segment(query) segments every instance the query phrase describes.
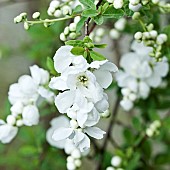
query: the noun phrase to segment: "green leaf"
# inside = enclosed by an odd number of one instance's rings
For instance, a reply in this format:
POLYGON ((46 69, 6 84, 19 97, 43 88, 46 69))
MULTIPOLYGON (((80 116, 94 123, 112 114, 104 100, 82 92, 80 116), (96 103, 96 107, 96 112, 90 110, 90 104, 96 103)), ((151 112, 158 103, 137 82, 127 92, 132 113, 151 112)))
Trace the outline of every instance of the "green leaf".
POLYGON ((96 4, 95 6, 94 0, 79 0, 81 4, 82 3, 86 8, 89 8, 96 9, 96 4))
POLYGON ((169 164, 170 162, 170 153, 160 153, 162 154, 158 154, 155 158, 155 163, 156 165, 160 165, 169 164))
POLYGON ((94 44, 94 47, 99 48, 104 48, 108 45, 106 44, 94 44))
POLYGON ((50 73, 54 75, 58 75, 58 74, 55 69, 54 67, 54 63, 52 59, 49 57, 47 57, 46 63, 48 70, 49 68, 50 73))
POLYGON ((93 18, 95 23, 98 25, 101 25, 104 21, 104 19, 102 15, 99 15, 93 18))
POLYGON ((99 53, 94 51, 90 51, 90 55, 93 60, 101 61, 106 59, 103 55, 99 53))
POLYGON ((107 18, 114 18, 118 19, 124 16, 124 11, 120 9, 116 9, 112 6, 108 6, 110 7, 108 8, 107 9, 103 14, 104 17, 107 18))
POLYGON ((74 47, 73 49, 72 47, 71 53, 75 55, 83 55, 84 53, 84 48, 82 47, 74 47))
POLYGON ((142 126, 141 122, 138 117, 134 117, 132 120, 133 125, 135 129, 140 131, 142 128, 142 126))
POLYGON ((21 154, 23 156, 29 156, 27 157, 32 156, 36 156, 39 152, 37 148, 38 147, 27 145, 26 146, 22 146, 19 150, 19 154, 21 154))
POLYGON ((134 142, 134 134, 130 131, 132 130, 126 129, 125 128, 123 134, 125 139, 128 145, 129 144, 133 144, 134 142))
POLYGON ((69 45, 75 47, 84 47, 84 42, 80 40, 70 40, 64 43, 67 45, 69 45))
POLYGON ((98 11, 91 9, 86 9, 88 10, 84 10, 82 14, 82 16, 87 17, 93 17, 98 15, 98 11))
POLYGON ((81 5, 77 5, 79 6, 76 6, 73 12, 73 14, 75 14, 81 12, 83 10, 81 5))
POLYGON ((84 24, 88 17, 81 17, 81 18, 77 25, 76 32, 80 32, 82 28, 84 25, 84 24))
POLYGON ((102 6, 102 13, 104 13, 107 9, 109 7, 109 3, 107 2, 103 5, 102 6))

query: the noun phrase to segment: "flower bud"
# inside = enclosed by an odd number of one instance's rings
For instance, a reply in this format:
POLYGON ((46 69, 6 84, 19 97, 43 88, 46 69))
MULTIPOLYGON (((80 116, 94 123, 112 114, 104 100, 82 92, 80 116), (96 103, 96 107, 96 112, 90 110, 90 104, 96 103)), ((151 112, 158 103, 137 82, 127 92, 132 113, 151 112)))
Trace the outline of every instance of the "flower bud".
POLYGON ((153 30, 149 32, 149 33, 154 40, 156 38, 158 34, 156 30, 153 30))
POLYGON ((138 20, 140 16, 140 12, 135 12, 132 17, 133 20, 138 20))
POLYGON ((119 38, 120 38, 120 34, 119 31, 118 31, 115 29, 111 29, 109 34, 111 38, 115 40, 119 38))
POLYGON ((22 16, 18 15, 20 16, 15 17, 14 19, 14 23, 18 23, 22 22, 23 19, 22 16))
POLYGON ((115 168, 110 166, 105 169, 107 170, 115 170, 115 168))
POLYGON ((133 102, 131 100, 127 99, 123 99, 120 103, 120 104, 123 108, 124 110, 128 111, 133 108, 133 102))
POLYGON ((142 5, 140 3, 137 5, 132 5, 130 2, 129 4, 129 9, 135 12, 137 12, 141 9, 142 5))
POLYGON ((152 0, 153 5, 154 4, 158 4, 160 0, 152 0))
POLYGON ((79 150, 77 149, 73 150, 73 152, 71 154, 72 157, 76 159, 80 159, 81 158, 81 154, 79 150))
POLYGON ((63 15, 67 15, 72 13, 72 9, 68 6, 66 5, 62 7, 62 11, 63 15))
POLYGON ((57 0, 53 0, 52 2, 51 0, 50 7, 55 8, 55 9, 59 7, 60 3, 61 2, 57 0))
POLYGON ((73 32, 69 34, 69 38, 74 39, 75 39, 77 35, 75 34, 77 33, 73 32))
POLYGON ((76 167, 74 163, 72 162, 68 162, 67 165, 67 169, 70 170, 76 170, 76 167))
POLYGON ((115 0, 113 4, 113 5, 115 9, 119 9, 122 8, 124 3, 123 4, 123 0, 115 0))
POLYGON ((35 19, 39 19, 40 17, 40 12, 35 12, 34 14, 33 12, 32 18, 35 19))
POLYGON ((122 161, 121 157, 119 156, 114 156, 111 160, 111 164, 115 167, 121 166, 120 165, 122 161))
POLYGON ((68 156, 67 158, 67 162, 74 162, 74 158, 72 156, 68 156))
POLYGON ((135 101, 137 98, 136 94, 132 93, 129 95, 129 99, 132 101, 135 101))
POLYGON ((82 163, 83 162, 79 159, 76 159, 74 163, 76 166, 77 167, 81 167, 82 163))
POLYGON ((54 16, 58 18, 59 16, 60 18, 62 14, 61 10, 57 10, 54 12, 54 16))
POLYGON ((12 125, 14 125, 16 121, 16 118, 12 115, 8 115, 6 120, 7 122, 7 124, 12 125))
POLYGON ((68 25, 66 28, 65 26, 64 33, 66 35, 68 35, 70 30, 69 29, 68 25))
POLYGON ((140 40, 143 36, 142 32, 138 32, 136 33, 135 33, 134 37, 136 40, 140 40))
POLYGON ((62 41, 66 41, 67 40, 65 35, 66 34, 62 33, 60 35, 60 40, 62 41))
POLYGON ((130 4, 134 5, 138 5, 140 2, 140 0, 129 0, 130 4))
POLYGON ((124 18, 122 18, 118 20, 114 25, 117 30, 122 31, 124 30, 126 22, 126 19, 124 18))
POLYGON ((110 116, 110 112, 111 111, 107 110, 105 111, 100 115, 105 118, 110 116))
POLYGON ((49 7, 47 11, 47 12, 50 16, 54 13, 56 9, 53 7, 49 7))
POLYGON ((16 126, 20 127, 23 126, 23 121, 21 120, 17 120, 16 122, 16 126))
POLYGON ((75 23, 71 23, 69 26, 70 31, 76 31, 76 24, 75 23))
POLYGON ((152 129, 148 128, 147 130, 146 128, 146 134, 148 137, 152 137, 154 133, 152 129))
POLYGON ((24 28, 25 30, 29 30, 30 26, 27 22, 24 22, 24 28))
POLYGON ((80 20, 81 19, 80 16, 76 16, 74 19, 74 23, 76 23, 77 24, 80 20))

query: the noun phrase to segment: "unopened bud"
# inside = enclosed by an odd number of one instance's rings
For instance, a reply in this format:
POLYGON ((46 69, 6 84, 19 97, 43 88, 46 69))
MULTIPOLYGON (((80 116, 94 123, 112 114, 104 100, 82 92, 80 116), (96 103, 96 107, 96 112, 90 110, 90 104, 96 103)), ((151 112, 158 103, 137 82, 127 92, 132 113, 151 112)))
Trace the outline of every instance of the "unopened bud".
POLYGON ((40 12, 35 12, 34 14, 33 12, 32 18, 35 19, 39 19, 40 17, 40 12))

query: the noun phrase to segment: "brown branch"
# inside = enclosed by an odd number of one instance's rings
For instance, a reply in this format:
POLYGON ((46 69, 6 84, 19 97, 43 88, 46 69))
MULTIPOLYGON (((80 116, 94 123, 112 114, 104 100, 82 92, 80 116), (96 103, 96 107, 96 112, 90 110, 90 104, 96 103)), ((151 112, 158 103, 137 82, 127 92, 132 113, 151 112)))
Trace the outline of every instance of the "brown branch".
POLYGON ((118 111, 120 99, 119 96, 118 97, 115 104, 112 115, 109 125, 108 129, 107 129, 105 138, 102 146, 100 150, 100 155, 96 170, 101 170, 102 168, 102 164, 104 157, 105 150, 107 147, 108 142, 111 135, 112 129, 115 123, 117 114, 118 114, 118 111))

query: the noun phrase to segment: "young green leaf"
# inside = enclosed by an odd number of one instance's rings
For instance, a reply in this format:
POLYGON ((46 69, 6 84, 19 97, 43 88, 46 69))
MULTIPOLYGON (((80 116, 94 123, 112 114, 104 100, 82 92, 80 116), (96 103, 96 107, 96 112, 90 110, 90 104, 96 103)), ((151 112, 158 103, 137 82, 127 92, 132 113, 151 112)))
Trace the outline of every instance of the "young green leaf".
POLYGON ((99 48, 104 48, 108 45, 106 44, 94 44, 94 47, 99 48))
POLYGON ((77 25, 76 32, 80 32, 82 28, 84 25, 84 24, 88 17, 81 17, 81 18, 77 25))
POLYGON ((69 45, 75 47, 79 46, 80 47, 84 47, 84 42, 80 40, 70 40, 66 42, 65 41, 65 45, 69 45))
POLYGON ((47 59, 46 63, 47 67, 49 70, 51 74, 56 75, 57 75, 57 73, 54 67, 54 65, 53 60, 49 57, 47 57, 47 59))
POLYGON ((101 61, 106 59, 103 55, 99 53, 94 51, 90 51, 90 55, 93 60, 101 61))
POLYGON ((71 53, 78 56, 79 55, 83 55, 84 53, 84 48, 82 47, 74 47, 73 49, 72 47, 71 53))
POLYGON ((84 10, 82 14, 82 16, 87 17, 93 17, 98 15, 98 11, 96 10, 90 9, 86 9, 88 10, 84 10))
POLYGON ((83 6, 79 5, 78 6, 77 5, 73 11, 73 15, 74 14, 78 13, 82 11, 82 7, 83 6))
POLYGON ((109 6, 103 14, 104 17, 107 18, 114 18, 118 19, 124 16, 124 11, 120 9, 116 9, 112 6, 109 6))
POLYGON ((101 25, 104 21, 103 16, 101 15, 99 15, 93 18, 95 23, 98 25, 101 25))
POLYGON ((82 3, 86 8, 89 8, 96 9, 96 5, 94 4, 94 0, 79 0, 81 4, 82 3))

